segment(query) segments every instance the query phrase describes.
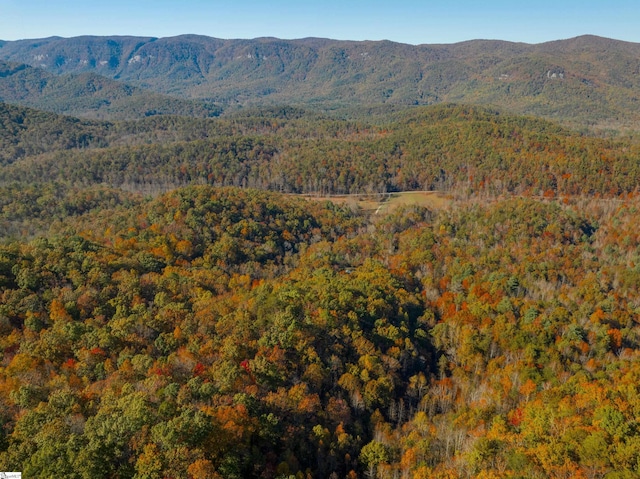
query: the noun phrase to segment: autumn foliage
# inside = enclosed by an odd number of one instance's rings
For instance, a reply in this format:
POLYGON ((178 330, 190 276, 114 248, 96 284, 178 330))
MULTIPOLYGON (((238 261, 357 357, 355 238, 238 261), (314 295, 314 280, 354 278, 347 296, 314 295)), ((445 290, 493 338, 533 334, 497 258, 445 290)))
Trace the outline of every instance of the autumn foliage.
MULTIPOLYGON (((440 185, 451 189, 450 206, 438 210, 409 205, 387 214, 250 188, 192 184, 151 198, 102 185, 54 184, 27 187, 7 182, 2 188, 19 196, 1 199, 4 224, 12 226, 0 246, 0 470, 22 471, 25 477, 115 478, 375 477, 386 478, 632 478, 640 476, 640 328, 640 203, 632 193, 638 180, 630 158, 612 142, 569 135, 559 144, 523 135, 514 119, 494 125, 491 115, 459 108, 455 115, 475 117, 469 128, 483 131, 466 164, 441 173, 425 163, 446 133, 420 130, 424 116, 404 117, 407 127, 392 132, 326 123, 318 135, 335 127, 338 140, 351 140, 321 159, 347 190, 369 187, 339 174, 337 151, 345 147, 366 170, 395 171, 384 181, 396 188, 440 185), (500 149, 491 159, 480 153, 505 137, 513 156, 500 149), (551 157, 555 170, 542 176, 534 171, 551 157), (615 153, 595 157, 593 144, 615 153), (424 159, 424 169, 403 157, 424 159)), ((213 156, 233 164, 274 166, 282 140, 227 142, 213 156)), ((285 190, 304 190, 313 183, 295 183, 307 173, 288 168, 283 177, 275 170, 238 170, 238 178, 270 178, 285 190)), ((279 127, 254 120, 224 126, 294 133, 301 123, 279 127)), ((95 152, 96 167, 111 154, 106 149, 95 152)), ((307 166, 302 147, 287 151, 307 166)), ((454 158, 458 143, 452 142, 441 158, 454 158)), ((216 168, 211 183, 227 184, 230 177, 215 177, 216 168)), ((154 156, 142 146, 139 154, 150 160, 154 156)), ((27 167, 18 160, 11 175, 27 167)), ((446 109, 432 113, 449 118, 446 109)))

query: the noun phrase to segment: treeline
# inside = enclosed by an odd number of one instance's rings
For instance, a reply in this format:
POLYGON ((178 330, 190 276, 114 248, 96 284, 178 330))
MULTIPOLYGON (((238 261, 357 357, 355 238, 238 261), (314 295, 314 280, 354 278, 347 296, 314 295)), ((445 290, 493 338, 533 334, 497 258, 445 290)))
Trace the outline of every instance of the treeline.
POLYGON ((9 145, 6 162, 14 162, 0 170, 0 181, 34 183, 45 178, 81 186, 100 184, 147 191, 158 185, 178 186, 199 183, 221 186, 240 186, 294 193, 331 194, 369 193, 409 190, 444 190, 474 196, 508 194, 555 197, 566 195, 596 195, 611 197, 635 193, 640 175, 639 156, 640 146, 632 140, 608 140, 580 135, 541 120, 505 116, 489 110, 459 106, 439 106, 404 110, 374 121, 338 119, 293 109, 273 109, 260 116, 253 113, 220 119, 154 118, 137 122, 71 125, 68 135, 65 129, 41 141, 27 130, 18 142, 9 145), (78 127, 83 133, 71 133, 78 127))
POLYGON ((508 478, 584 477, 637 478, 640 435, 636 412, 640 404, 638 383, 640 240, 637 229, 638 202, 503 200, 485 204, 477 201, 439 212, 413 206, 369 219, 349 209, 256 190, 202 186, 179 189, 138 205, 108 207, 60 222, 47 237, 0 245, 0 467, 34 477, 106 478, 319 477, 508 478))

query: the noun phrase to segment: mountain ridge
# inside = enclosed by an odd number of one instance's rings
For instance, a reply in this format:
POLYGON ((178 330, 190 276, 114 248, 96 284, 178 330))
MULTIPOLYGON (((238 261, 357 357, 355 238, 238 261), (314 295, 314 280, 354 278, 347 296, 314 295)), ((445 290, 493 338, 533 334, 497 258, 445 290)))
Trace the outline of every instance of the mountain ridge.
POLYGON ((198 117, 214 116, 220 113, 220 108, 197 101, 172 97, 129 85, 89 71, 76 74, 55 75, 43 69, 23 64, 0 61, 0 101, 34 108, 52 112, 86 118, 101 119, 128 119, 163 114, 174 114, 198 117))
POLYGON ((419 105, 448 102, 493 105, 515 113, 539 116, 579 125, 631 125, 640 118, 637 105, 640 100, 640 44, 589 35, 537 44, 518 43, 499 40, 475 40, 451 44, 411 45, 387 41, 348 41, 314 38, 287 40, 270 37, 226 40, 198 35, 182 35, 173 37, 95 36, 25 40, 0 43, 0 59, 35 66, 57 75, 91 72, 138 87, 178 97, 219 103, 228 107, 267 104, 303 104, 333 107, 351 104, 385 104, 419 105))

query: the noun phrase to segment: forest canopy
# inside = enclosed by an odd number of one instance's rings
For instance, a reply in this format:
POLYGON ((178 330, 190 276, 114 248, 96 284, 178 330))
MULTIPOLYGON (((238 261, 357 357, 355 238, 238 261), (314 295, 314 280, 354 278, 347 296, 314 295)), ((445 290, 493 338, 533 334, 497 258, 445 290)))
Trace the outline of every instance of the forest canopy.
POLYGON ((88 122, 11 106, 1 107, 0 237, 0 470, 22 471, 25 477, 114 478, 303 478, 307 477, 514 478, 640 478, 640 301, 640 262, 638 145, 633 138, 604 139, 577 133, 543 120, 506 115, 490 109, 447 105, 404 109, 370 117, 347 118, 295 108, 274 108, 209 119, 162 116, 127 122, 88 122), (420 204, 394 202, 403 190, 438 190, 438 201, 420 204), (363 207, 359 197, 332 196, 358 193, 375 206, 363 207))
POLYGON ((410 108, 384 116, 367 119, 342 119, 294 109, 274 109, 216 119, 192 119, 184 117, 158 117, 133 122, 93 123, 12 107, 0 109, 0 120, 3 124, 1 184, 58 181, 78 188, 98 184, 136 191, 156 192, 195 183, 217 186, 239 186, 288 192, 325 195, 332 194, 377 193, 411 190, 442 190, 467 195, 490 195, 507 194, 543 196, 581 195, 614 197, 635 192, 640 175, 638 143, 632 139, 610 140, 578 134, 543 120, 510 116, 484 108, 446 105, 434 107, 410 108))

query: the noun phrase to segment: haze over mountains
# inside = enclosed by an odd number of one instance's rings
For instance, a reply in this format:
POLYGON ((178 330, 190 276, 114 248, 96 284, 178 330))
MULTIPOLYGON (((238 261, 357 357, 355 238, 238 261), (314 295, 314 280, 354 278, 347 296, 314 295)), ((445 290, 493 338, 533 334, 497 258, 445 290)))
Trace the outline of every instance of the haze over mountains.
MULTIPOLYGON (((0 100, 64 112, 56 103, 67 104, 77 91, 91 89, 88 85, 100 83, 98 90, 111 92, 106 98, 91 92, 95 105, 86 100, 69 111, 79 115, 108 117, 111 113, 103 105, 144 93, 129 86, 180 98, 213 102, 227 108, 260 104, 293 104, 335 107, 347 104, 388 104, 415 105, 449 102, 493 105, 515 113, 541 116, 578 125, 629 126, 639 118, 637 105, 640 97, 640 45, 592 36, 588 36, 534 45, 496 41, 479 40, 447 45, 407 45, 387 41, 373 42, 340 41, 314 38, 291 40, 264 38, 249 40, 227 40, 191 35, 167 38, 131 37, 78 37, 0 42, 0 60, 36 67, 28 70, 17 66, 4 66, 0 75, 0 100), (96 108, 103 108, 103 114, 95 115, 96 108), (127 84, 107 82, 102 77, 127 84), (46 90, 47 102, 41 102, 46 90), (65 75, 63 80, 51 75, 65 75)), ((168 102, 168 98, 155 96, 141 100, 149 114, 165 112, 152 106, 154 102, 168 102)), ((184 105, 164 109, 178 112, 184 105)), ((110 107, 122 116, 121 108, 110 107)))

